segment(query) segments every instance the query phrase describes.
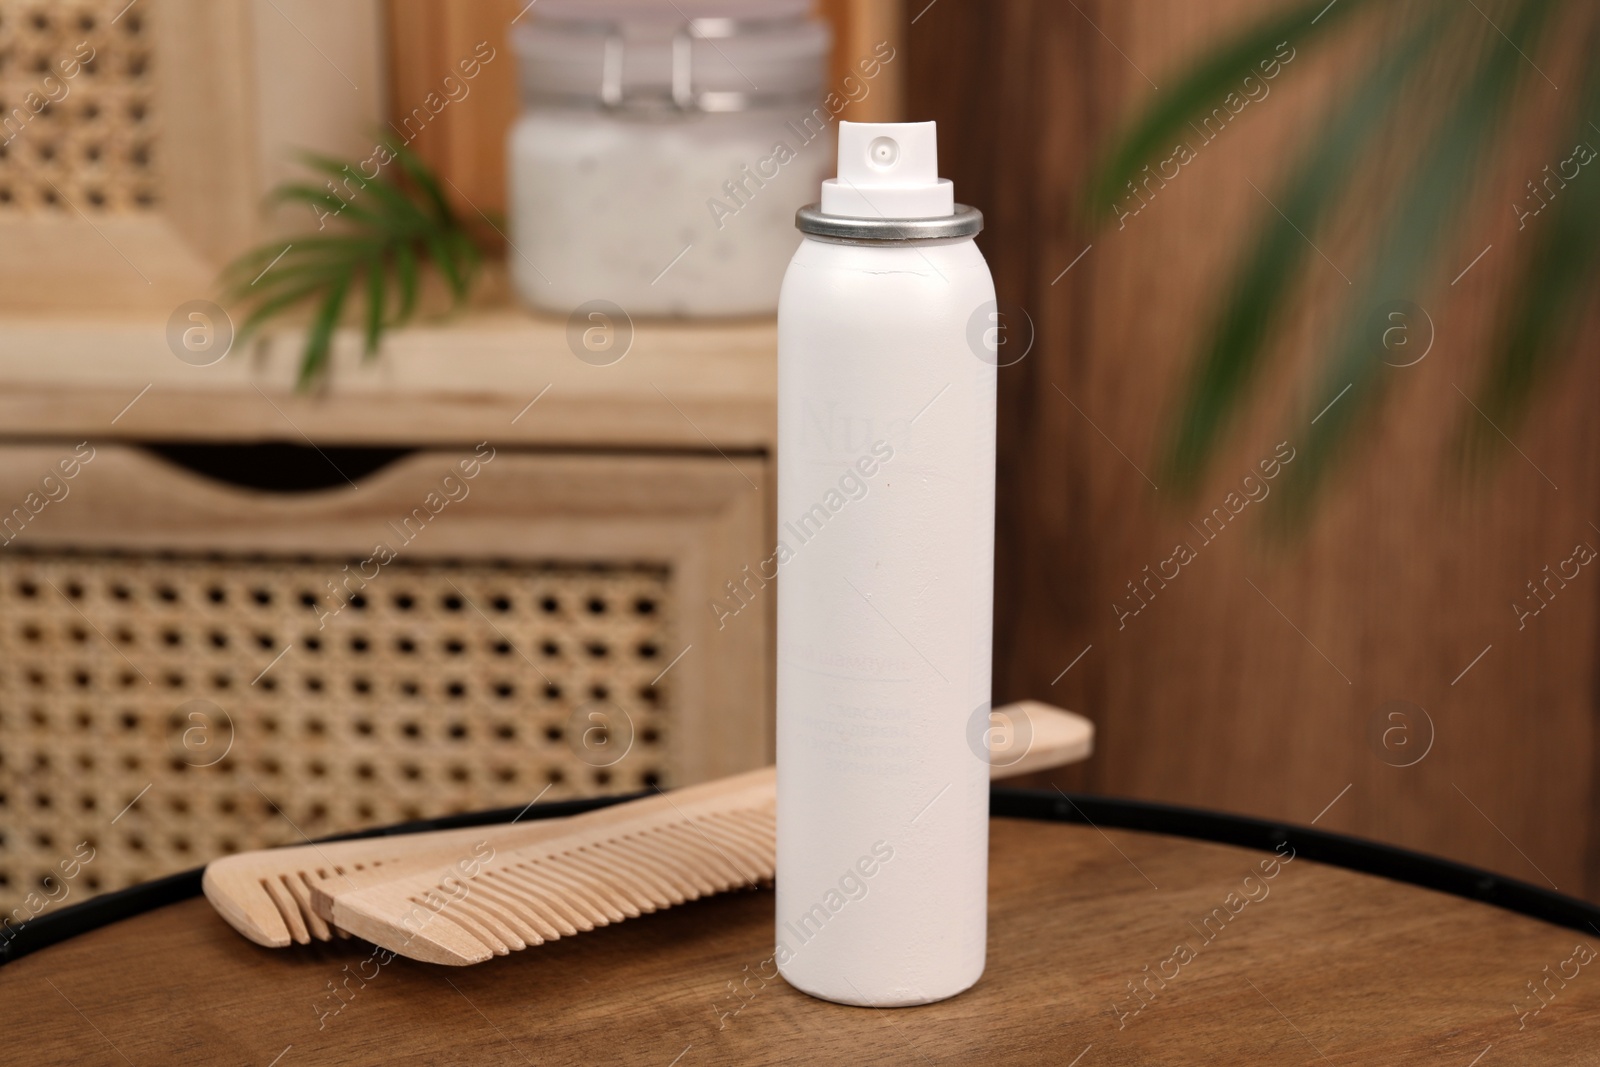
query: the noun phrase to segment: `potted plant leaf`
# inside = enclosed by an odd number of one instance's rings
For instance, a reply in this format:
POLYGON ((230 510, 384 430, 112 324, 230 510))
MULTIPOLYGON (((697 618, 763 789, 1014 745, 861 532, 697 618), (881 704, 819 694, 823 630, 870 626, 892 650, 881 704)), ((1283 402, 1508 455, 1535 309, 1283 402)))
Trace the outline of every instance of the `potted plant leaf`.
POLYGON ((1317 49, 1354 24, 1380 20, 1384 44, 1347 73, 1276 189, 1266 195, 1256 228, 1225 282, 1215 315, 1204 325, 1164 453, 1165 484, 1192 491, 1273 359, 1275 331, 1294 304, 1295 282, 1315 260, 1319 234, 1355 196, 1370 195, 1371 185, 1357 182, 1363 167, 1386 167, 1386 195, 1359 206, 1373 215, 1371 244, 1313 373, 1321 382, 1305 397, 1309 415, 1339 397, 1312 422, 1305 460, 1287 478, 1288 520, 1300 519, 1361 420, 1374 412, 1391 379, 1374 353, 1374 314, 1396 298, 1442 292, 1457 273, 1455 229, 1486 161, 1506 153, 1536 118, 1560 130, 1528 170, 1541 178, 1522 215, 1526 237, 1501 253, 1514 264, 1496 287, 1496 326, 1479 357, 1478 381, 1458 434, 1458 454, 1469 468, 1503 447, 1526 415, 1541 383, 1573 355, 1573 333, 1600 280, 1600 166, 1593 165, 1600 137, 1600 9, 1572 0, 1466 0, 1460 3, 1378 4, 1368 0, 1311 0, 1272 14, 1208 51, 1122 130, 1091 181, 1087 207, 1099 219, 1109 218, 1128 188, 1282 40, 1303 52, 1317 49), (1576 42, 1588 58, 1570 84, 1557 88, 1546 71, 1576 42), (1382 150, 1398 138, 1410 148, 1400 168, 1382 150), (1552 175, 1539 170, 1549 160, 1559 161, 1552 175))
POLYGON ((298 388, 307 390, 326 374, 334 332, 348 308, 365 301, 360 314, 366 359, 376 355, 384 331, 409 321, 417 311, 421 272, 430 264, 444 280, 456 305, 469 294, 483 257, 468 230, 448 202, 437 179, 416 155, 399 144, 385 143, 376 158, 397 165, 400 181, 364 177, 357 165, 314 154, 303 156, 306 166, 327 179, 323 185, 293 181, 277 187, 269 196, 270 203, 300 203, 312 208, 320 226, 316 233, 263 245, 243 254, 225 268, 222 279, 227 298, 250 309, 237 332, 239 344, 298 308, 312 308, 298 376, 298 388))

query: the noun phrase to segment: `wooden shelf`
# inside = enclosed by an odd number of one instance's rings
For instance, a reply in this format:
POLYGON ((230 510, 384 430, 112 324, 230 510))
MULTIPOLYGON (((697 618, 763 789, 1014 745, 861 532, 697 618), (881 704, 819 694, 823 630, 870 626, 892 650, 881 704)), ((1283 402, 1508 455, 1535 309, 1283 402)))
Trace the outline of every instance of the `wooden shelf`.
POLYGON ((0 423, 9 437, 316 442, 322 444, 446 444, 480 440, 536 446, 769 451, 775 438, 776 326, 770 318, 710 324, 639 322, 627 356, 609 367, 586 364, 568 347, 566 322, 498 304, 391 333, 376 360, 362 362, 357 330, 342 330, 335 341, 328 386, 311 395, 293 390, 304 333, 291 327, 261 338, 210 367, 194 367, 176 358, 166 344, 164 317, 6 316, 0 322, 0 423))

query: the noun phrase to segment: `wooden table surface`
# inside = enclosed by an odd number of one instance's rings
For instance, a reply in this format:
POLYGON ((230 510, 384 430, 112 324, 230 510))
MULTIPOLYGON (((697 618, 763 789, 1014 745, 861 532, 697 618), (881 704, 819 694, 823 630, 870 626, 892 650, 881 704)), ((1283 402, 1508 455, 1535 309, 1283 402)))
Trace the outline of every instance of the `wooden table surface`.
POLYGON ((808 998, 772 977, 773 897, 769 890, 723 895, 465 969, 371 960, 371 947, 355 941, 276 951, 246 943, 198 898, 95 930, 0 968, 0 986, 8 1016, 0 1063, 51 1064, 611 1064, 686 1067, 714 1064, 869 1064, 1028 1063, 1098 1067, 1116 1064, 1438 1064, 1447 1067, 1600 1063, 1600 932, 1580 933, 1463 899, 1295 857, 1263 876, 1265 853, 1155 834, 998 817, 992 823, 989 963, 978 986, 956 999, 920 1008, 881 1010, 844 1007, 808 998), (1144 982, 1143 1008, 1130 991, 1130 982, 1144 982))

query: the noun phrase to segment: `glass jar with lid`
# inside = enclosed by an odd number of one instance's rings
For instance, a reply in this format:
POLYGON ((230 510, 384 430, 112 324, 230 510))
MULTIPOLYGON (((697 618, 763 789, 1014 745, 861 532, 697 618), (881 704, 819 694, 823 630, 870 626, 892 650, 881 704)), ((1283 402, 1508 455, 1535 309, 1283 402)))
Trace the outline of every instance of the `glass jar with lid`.
POLYGON ((735 316, 773 313, 783 272, 799 241, 793 217, 833 168, 833 114, 824 104, 823 83, 830 36, 827 26, 809 17, 809 0, 544 0, 515 31, 523 110, 509 137, 510 270, 519 295, 536 308, 564 314, 593 300, 611 301, 633 316, 735 316))

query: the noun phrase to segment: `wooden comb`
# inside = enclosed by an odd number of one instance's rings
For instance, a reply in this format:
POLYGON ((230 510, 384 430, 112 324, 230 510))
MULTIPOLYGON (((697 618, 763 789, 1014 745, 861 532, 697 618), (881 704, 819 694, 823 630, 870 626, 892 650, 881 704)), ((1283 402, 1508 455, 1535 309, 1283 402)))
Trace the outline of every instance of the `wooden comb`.
MULTIPOLYGON (((525 847, 568 833, 576 816, 535 820, 529 823, 485 826, 338 842, 328 842, 242 853, 212 861, 203 873, 203 891, 217 912, 247 939, 269 948, 350 935, 323 916, 332 914, 332 896, 339 891, 366 888, 403 875, 426 873, 444 877, 472 859, 483 844, 497 852, 525 847), (311 905, 314 894, 328 898, 321 914, 311 905)), ((994 778, 1018 775, 1083 759, 1090 753, 1093 726, 1083 717, 1034 702, 1022 702, 995 710, 991 758, 994 778)), ((581 916, 582 925, 570 921, 555 929, 562 933, 591 928, 592 920, 581 916)), ((770 812, 773 794, 769 767, 765 801, 770 812)), ((765 854, 770 869, 772 849, 768 843, 765 854)), ((605 911, 604 921, 616 921, 605 911)))
MULTIPOLYGON (((324 921, 398 954, 428 962, 467 965, 715 893, 771 880, 775 866, 775 769, 770 767, 557 820, 536 840, 497 842, 493 857, 464 864, 459 856, 450 870, 425 869, 399 875, 392 864, 343 876, 308 879, 312 907, 324 921)), ((1000 734, 991 750, 992 776, 1019 775, 1087 756, 1093 727, 1082 717, 1030 702, 996 710, 1000 734)), ((438 852, 430 852, 429 863, 437 867, 438 852)))
POLYGON ((316 879, 378 871, 408 873, 429 865, 437 854, 440 864, 452 862, 457 855, 470 855, 473 848, 492 834, 503 835, 510 829, 524 831, 532 842, 539 833, 558 834, 560 819, 545 819, 518 826, 476 827, 337 842, 326 842, 240 853, 209 862, 202 877, 203 893, 221 917, 249 940, 270 948, 349 935, 327 925, 310 906, 310 887, 316 879))

